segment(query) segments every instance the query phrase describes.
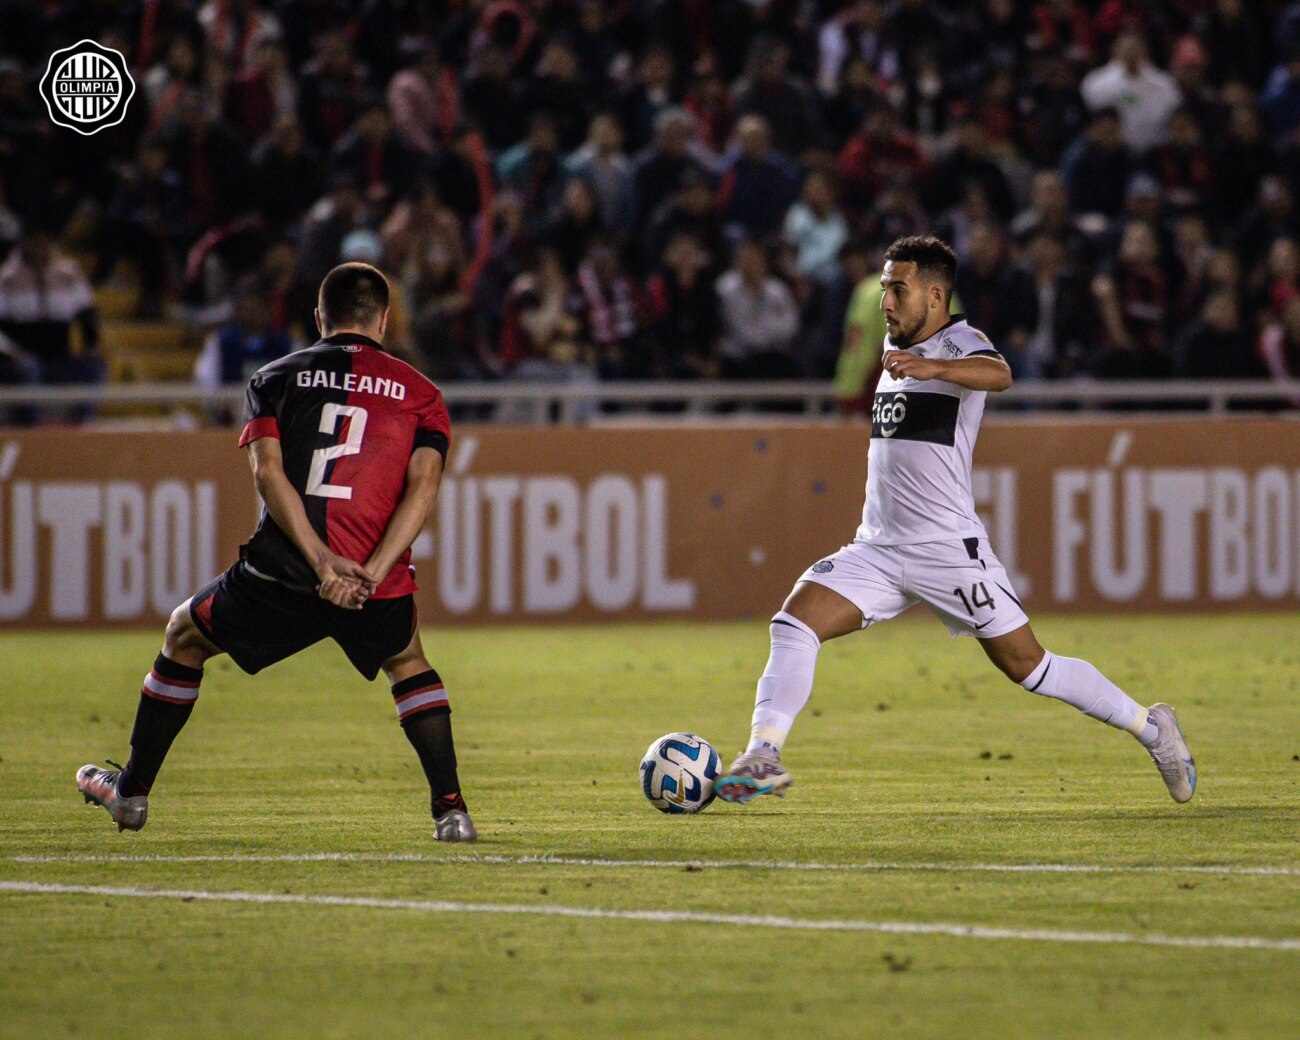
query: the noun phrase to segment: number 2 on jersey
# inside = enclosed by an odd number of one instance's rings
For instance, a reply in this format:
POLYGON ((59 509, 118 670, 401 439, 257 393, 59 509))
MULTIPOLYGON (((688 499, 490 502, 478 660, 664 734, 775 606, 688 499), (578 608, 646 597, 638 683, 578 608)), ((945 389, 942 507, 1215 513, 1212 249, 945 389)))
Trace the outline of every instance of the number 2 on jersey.
POLYGON ((987 607, 991 610, 995 608, 994 602, 983 581, 972 583, 969 601, 964 590, 960 588, 953 589, 953 593, 960 598, 968 614, 974 616, 974 607, 987 607))
POLYGON ((326 465, 333 460, 360 453, 368 416, 366 409, 360 406, 326 403, 321 411, 320 432, 333 436, 341 419, 350 419, 345 440, 341 443, 314 451, 312 457, 305 493, 321 497, 351 500, 353 489, 348 486, 325 483, 326 465))

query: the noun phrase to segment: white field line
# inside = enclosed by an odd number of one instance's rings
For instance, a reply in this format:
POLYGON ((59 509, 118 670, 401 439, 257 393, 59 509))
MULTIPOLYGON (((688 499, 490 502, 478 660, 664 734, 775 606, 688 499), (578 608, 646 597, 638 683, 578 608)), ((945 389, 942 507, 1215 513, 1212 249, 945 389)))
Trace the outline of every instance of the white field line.
POLYGON ((548 855, 449 854, 437 855, 414 853, 323 853, 287 854, 196 854, 192 855, 142 854, 61 854, 0 857, 0 863, 113 863, 136 864, 159 863, 258 863, 371 862, 451 864, 546 865, 601 868, 714 869, 747 869, 839 872, 892 872, 1101 874, 1117 873, 1242 875, 1247 876, 1300 876, 1300 866, 1193 865, 1116 865, 1094 864, 888 862, 834 863, 769 860, 667 860, 590 858, 548 855))
POLYGON ((1013 929, 957 924, 799 918, 654 910, 620 910, 539 904, 533 905, 404 900, 366 897, 237 891, 218 891, 59 884, 0 880, 0 892, 24 894, 63 894, 190 901, 301 905, 453 913, 515 915, 717 925, 794 930, 883 933, 905 935, 939 935, 959 938, 1105 944, 1124 944, 1211 949, 1243 949, 1300 952, 1300 938, 1275 938, 1248 936, 1184 936, 1115 932, 1085 932, 1044 929, 1013 929))

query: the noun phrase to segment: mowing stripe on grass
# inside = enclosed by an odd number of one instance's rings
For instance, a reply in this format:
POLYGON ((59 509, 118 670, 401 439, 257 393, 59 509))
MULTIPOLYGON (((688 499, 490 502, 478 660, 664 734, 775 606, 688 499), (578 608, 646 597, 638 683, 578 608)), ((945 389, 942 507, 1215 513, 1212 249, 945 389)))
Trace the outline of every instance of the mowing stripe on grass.
POLYGON ((0 857, 0 863, 275 863, 354 862, 476 863, 506 865, 546 865, 609 868, 640 868, 683 869, 687 868, 796 870, 840 872, 934 872, 1099 874, 1103 873, 1198 874, 1260 876, 1300 876, 1300 867, 1284 866, 1202 865, 1112 865, 1096 864, 884 862, 834 863, 764 860, 666 860, 591 858, 550 855, 457 854, 435 855, 416 853, 345 853, 330 852, 289 854, 196 854, 192 855, 144 854, 61 854, 0 857))
POLYGON ((0 892, 24 894, 83 895, 192 901, 299 905, 400 910, 446 913, 521 915, 675 923, 708 924, 792 930, 866 932, 912 935, 939 935, 960 938, 1106 944, 1130 944, 1190 948, 1300 951, 1300 938, 1274 938, 1250 936, 1183 936, 1114 932, 1084 932, 1043 929, 1012 929, 960 924, 821 919, 707 913, 690 911, 621 910, 540 904, 533 905, 400 900, 387 898, 238 891, 217 891, 60 884, 18 881, 0 881, 0 892))

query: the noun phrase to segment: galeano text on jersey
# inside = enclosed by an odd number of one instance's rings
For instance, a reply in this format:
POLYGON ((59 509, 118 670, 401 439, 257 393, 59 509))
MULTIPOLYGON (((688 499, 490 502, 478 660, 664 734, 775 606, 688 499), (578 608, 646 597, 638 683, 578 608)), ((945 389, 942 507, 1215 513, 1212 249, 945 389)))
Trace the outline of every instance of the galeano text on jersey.
POLYGON ((296 378, 297 386, 303 388, 324 388, 389 397, 395 400, 405 400, 408 391, 405 385, 392 379, 317 369, 307 369, 298 371, 296 378))

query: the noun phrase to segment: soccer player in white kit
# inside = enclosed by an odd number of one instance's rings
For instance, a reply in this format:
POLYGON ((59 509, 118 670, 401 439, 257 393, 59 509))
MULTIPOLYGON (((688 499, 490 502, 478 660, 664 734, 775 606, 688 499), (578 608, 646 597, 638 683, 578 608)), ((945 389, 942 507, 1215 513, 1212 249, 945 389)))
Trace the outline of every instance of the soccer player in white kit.
POLYGON ((976 637, 991 661, 1009 678, 1031 692, 1065 701, 1091 717, 1132 734, 1147 748, 1174 800, 1188 802, 1196 789, 1196 768, 1171 706, 1161 703, 1143 708, 1086 661, 1054 655, 1039 644, 974 507, 971 485, 972 457, 987 394, 1009 388, 1012 371, 987 337, 948 310, 958 263, 951 247, 937 238, 915 236, 897 239, 885 253, 882 302, 888 336, 874 404, 864 516, 853 543, 807 569, 771 623, 771 655, 758 685, 749 746, 715 784, 724 801, 745 803, 765 794, 783 795, 792 782, 779 754, 795 720, 811 695, 817 654, 823 642, 892 618, 919 602, 925 603, 954 634, 976 637))

